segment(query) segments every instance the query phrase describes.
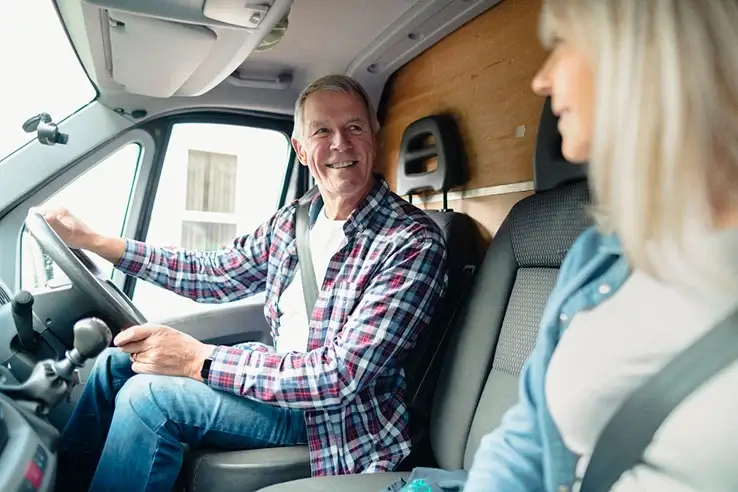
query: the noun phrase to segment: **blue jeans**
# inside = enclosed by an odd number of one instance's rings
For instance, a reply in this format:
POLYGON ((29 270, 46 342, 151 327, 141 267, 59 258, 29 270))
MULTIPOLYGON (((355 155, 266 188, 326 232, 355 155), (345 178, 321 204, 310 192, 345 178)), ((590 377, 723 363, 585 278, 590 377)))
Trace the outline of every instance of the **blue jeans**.
POLYGON ((307 440, 303 412, 262 403, 213 389, 205 384, 188 378, 137 374, 132 371, 129 355, 116 348, 106 350, 97 360, 79 401, 62 434, 60 449, 58 491, 170 491, 177 479, 183 461, 183 443, 196 447, 209 447, 227 450, 254 449, 304 444, 307 440))

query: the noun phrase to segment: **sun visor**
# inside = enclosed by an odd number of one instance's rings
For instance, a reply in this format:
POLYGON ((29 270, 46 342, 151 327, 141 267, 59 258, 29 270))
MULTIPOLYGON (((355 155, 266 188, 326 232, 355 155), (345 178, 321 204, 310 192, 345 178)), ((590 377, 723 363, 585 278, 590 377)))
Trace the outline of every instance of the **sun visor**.
POLYGON ((124 86, 127 92, 156 97, 169 97, 175 94, 201 65, 216 44, 216 34, 207 27, 180 23, 116 12, 109 12, 110 49, 112 76, 114 81, 124 86))
MULTIPOLYGON (((204 2, 183 2, 140 0, 84 0, 86 17, 92 19, 98 17, 102 35, 104 70, 96 61, 95 74, 105 76, 129 93, 161 98, 176 96, 198 96, 208 91, 233 74, 244 61, 267 37, 278 23, 284 20, 294 0, 275 0, 271 2, 242 0, 208 0, 204 2)), ((93 36, 94 25, 87 24, 88 33, 93 36)))

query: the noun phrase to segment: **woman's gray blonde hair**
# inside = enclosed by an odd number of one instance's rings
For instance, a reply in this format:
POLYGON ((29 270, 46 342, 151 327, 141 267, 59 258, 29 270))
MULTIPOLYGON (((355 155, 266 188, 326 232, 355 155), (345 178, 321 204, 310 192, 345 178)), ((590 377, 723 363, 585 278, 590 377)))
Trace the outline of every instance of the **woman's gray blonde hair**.
MULTIPOLYGON (((595 80, 594 132, 590 154, 590 183, 594 193, 597 223, 606 232, 616 232, 633 266, 663 279, 694 285, 729 283, 734 288, 738 279, 729 279, 717 254, 727 254, 712 239, 723 215, 729 211, 738 212, 738 7, 737 0, 544 0, 539 34, 546 45, 559 35, 581 47, 590 57, 595 80)), ((732 250, 726 261, 738 253, 732 250)))
POLYGON ((314 81, 301 92, 296 101, 294 109, 294 124, 292 137, 299 140, 303 139, 304 115, 304 106, 308 96, 316 92, 330 91, 337 92, 342 92, 358 96, 362 101, 367 111, 371 126, 372 134, 376 136, 379 129, 379 125, 376 112, 369 96, 361 84, 357 81, 349 76, 337 74, 322 77, 314 81))

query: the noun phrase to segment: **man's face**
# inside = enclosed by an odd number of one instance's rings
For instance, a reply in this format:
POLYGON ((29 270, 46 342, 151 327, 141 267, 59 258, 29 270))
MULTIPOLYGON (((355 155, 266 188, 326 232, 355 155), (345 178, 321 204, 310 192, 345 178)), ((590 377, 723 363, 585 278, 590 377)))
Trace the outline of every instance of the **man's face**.
POLYGON ((307 166, 315 179, 324 198, 330 200, 352 198, 366 194, 371 186, 371 179, 375 156, 375 140, 369 116, 360 96, 356 94, 337 91, 319 91, 308 95, 303 110, 303 131, 299 139, 293 139, 292 143, 302 164, 307 166))

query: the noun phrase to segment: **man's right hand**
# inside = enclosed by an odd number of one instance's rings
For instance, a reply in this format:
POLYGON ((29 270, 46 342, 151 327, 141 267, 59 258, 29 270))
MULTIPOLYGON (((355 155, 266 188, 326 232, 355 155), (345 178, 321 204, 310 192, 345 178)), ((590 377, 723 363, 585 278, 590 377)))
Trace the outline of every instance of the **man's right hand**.
POLYGON ((116 264, 120 261, 125 250, 125 240, 117 237, 107 237, 95 232, 81 220, 76 217, 68 210, 64 208, 55 208, 53 209, 39 209, 46 221, 51 227, 70 248, 90 251, 104 258, 112 263, 116 264))

